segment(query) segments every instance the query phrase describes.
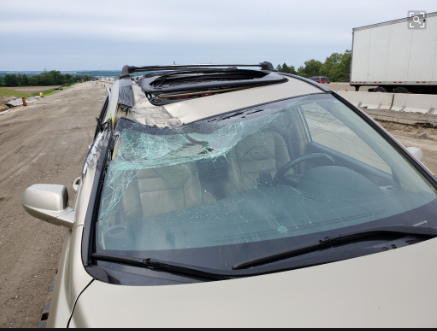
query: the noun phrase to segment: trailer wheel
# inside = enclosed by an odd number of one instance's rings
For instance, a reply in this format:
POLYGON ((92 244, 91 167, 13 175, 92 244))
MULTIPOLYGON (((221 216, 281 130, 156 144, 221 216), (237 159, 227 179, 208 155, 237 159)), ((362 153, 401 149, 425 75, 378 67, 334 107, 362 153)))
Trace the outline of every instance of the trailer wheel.
POLYGON ((373 89, 373 92, 381 92, 385 93, 387 92, 386 88, 379 86, 377 88, 373 89))
POLYGON ((410 91, 404 87, 398 87, 394 89, 393 92, 394 93, 409 93, 410 91))

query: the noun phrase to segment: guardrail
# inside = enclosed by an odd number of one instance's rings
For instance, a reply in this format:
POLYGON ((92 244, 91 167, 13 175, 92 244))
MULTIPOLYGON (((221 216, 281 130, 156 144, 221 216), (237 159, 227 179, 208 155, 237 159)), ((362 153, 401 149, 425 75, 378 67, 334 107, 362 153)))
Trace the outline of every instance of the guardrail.
POLYGON ((337 93, 356 106, 369 109, 382 110, 387 110, 409 112, 415 112, 425 114, 437 114, 437 95, 410 94, 394 93, 366 92, 342 91, 337 91, 337 93))

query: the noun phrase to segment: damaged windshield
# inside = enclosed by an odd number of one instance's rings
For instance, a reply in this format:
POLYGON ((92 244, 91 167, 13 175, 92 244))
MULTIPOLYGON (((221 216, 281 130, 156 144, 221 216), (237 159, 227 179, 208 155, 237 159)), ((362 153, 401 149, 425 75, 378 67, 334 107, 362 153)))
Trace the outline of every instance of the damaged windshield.
POLYGON ((116 130, 116 140, 112 159, 108 163, 101 199, 96 234, 96 251, 145 258, 151 258, 221 269, 229 269, 236 262, 336 234, 340 230, 389 224, 413 225, 434 222, 431 216, 436 210, 436 193, 429 183, 381 136, 350 109, 329 94, 320 94, 275 102, 242 110, 175 128, 161 128, 145 126, 123 118, 119 120, 116 130))

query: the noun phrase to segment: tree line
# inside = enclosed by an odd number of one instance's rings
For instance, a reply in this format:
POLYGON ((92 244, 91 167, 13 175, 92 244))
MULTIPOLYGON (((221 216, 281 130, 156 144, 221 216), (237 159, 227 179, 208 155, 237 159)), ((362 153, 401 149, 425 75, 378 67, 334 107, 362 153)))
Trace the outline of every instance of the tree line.
POLYGON ((94 80, 94 77, 91 75, 80 75, 62 74, 61 72, 54 70, 47 72, 45 71, 38 75, 32 76, 23 75, 19 74, 7 74, 4 76, 0 76, 0 86, 10 87, 25 86, 38 86, 61 85, 69 85, 77 82, 94 80))
POLYGON ((276 69, 281 72, 293 74, 308 78, 315 76, 326 76, 333 82, 350 82, 351 56, 351 51, 346 49, 345 53, 334 53, 327 57, 324 63, 313 59, 304 62, 304 66, 301 66, 296 70, 294 66, 289 66, 285 63, 282 65, 278 65, 276 69))
MULTIPOLYGON (((334 53, 327 57, 324 63, 313 59, 304 62, 304 66, 301 66, 296 70, 294 66, 289 66, 285 63, 282 65, 278 65, 276 69, 281 72, 293 74, 308 78, 315 76, 327 76, 333 82, 346 82, 350 81, 351 58, 351 51, 346 49, 345 53, 334 53)), ((32 76, 23 75, 7 74, 4 76, 0 76, 0 86, 10 87, 21 86, 37 86, 60 85, 68 85, 77 82, 95 80, 92 74, 88 75, 80 74, 79 75, 63 74, 59 71, 53 70, 49 72, 45 71, 38 75, 32 76)))

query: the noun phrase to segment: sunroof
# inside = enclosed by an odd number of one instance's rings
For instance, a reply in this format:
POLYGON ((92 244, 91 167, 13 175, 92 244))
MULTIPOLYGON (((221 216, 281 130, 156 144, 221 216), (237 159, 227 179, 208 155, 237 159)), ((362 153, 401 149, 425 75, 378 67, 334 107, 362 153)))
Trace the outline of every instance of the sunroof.
POLYGON ((287 81, 287 79, 279 74, 269 71, 249 70, 233 68, 227 68, 225 69, 201 69, 189 70, 166 72, 161 75, 157 73, 150 75, 145 75, 142 80, 141 87, 149 99, 153 104, 160 105, 168 103, 196 97, 200 97, 233 91, 240 89, 279 83, 287 81))

